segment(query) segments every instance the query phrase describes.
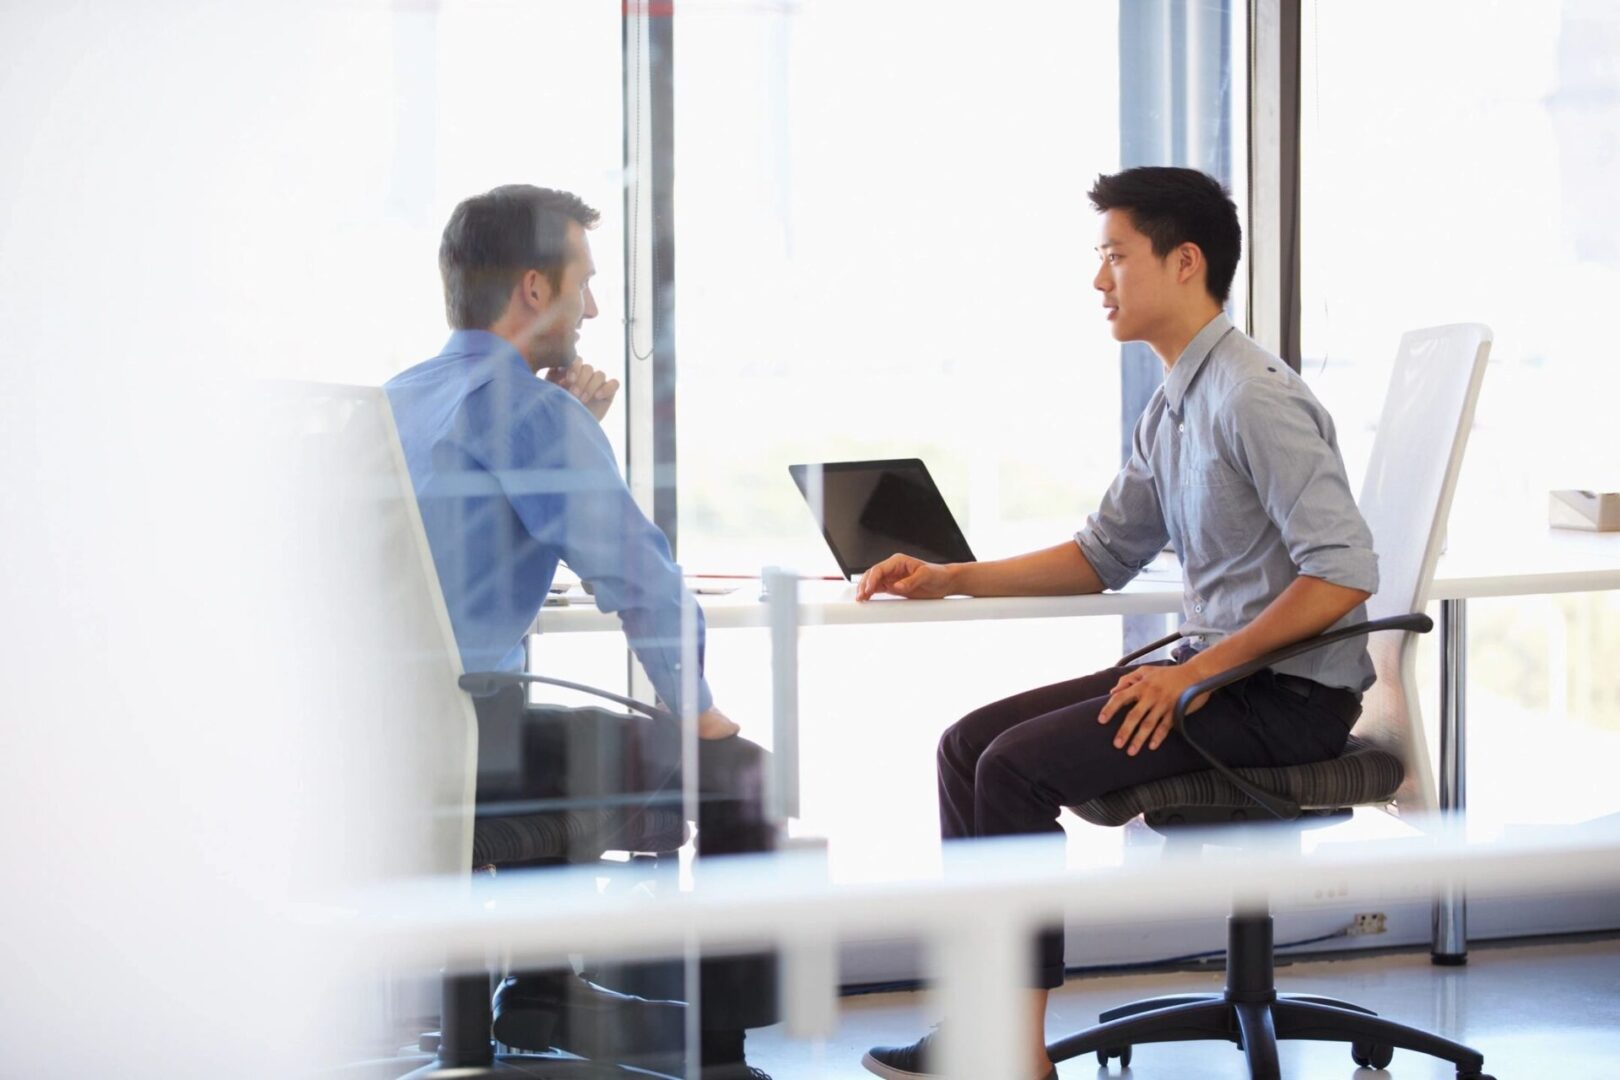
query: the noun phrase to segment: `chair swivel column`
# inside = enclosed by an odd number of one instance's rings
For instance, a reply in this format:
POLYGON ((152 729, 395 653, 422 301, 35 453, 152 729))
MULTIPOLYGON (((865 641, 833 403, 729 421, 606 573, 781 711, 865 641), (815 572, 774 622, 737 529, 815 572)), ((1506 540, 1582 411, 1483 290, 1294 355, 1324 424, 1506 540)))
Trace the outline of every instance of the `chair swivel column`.
POLYGON ((489 1067, 495 1062, 491 1037, 491 1003, 489 977, 484 971, 468 974, 446 974, 443 978, 442 1023, 438 1057, 439 1066, 447 1068, 489 1067))
POLYGON ((1226 1000, 1233 1003, 1268 1003, 1276 1000, 1273 960, 1273 920, 1268 912, 1245 905, 1234 909, 1235 913, 1228 918, 1228 944, 1226 1000))

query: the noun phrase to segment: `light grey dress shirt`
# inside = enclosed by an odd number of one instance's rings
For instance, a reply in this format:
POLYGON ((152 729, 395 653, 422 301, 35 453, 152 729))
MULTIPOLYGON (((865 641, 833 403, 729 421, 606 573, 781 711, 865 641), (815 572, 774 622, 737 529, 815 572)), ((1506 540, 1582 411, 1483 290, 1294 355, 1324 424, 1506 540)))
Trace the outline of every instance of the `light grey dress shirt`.
MULTIPOLYGON (((1181 561, 1185 581, 1181 632, 1202 648, 1249 624, 1299 575, 1309 576, 1371 593, 1378 588, 1377 564, 1371 533, 1352 497, 1331 417, 1297 374, 1238 330, 1221 313, 1193 338, 1150 400, 1134 431, 1132 454, 1075 540, 1106 587, 1121 588, 1170 542, 1181 561)), ((1276 671, 1359 692, 1371 685, 1375 675, 1363 639, 1351 639, 1275 665, 1276 671)), ((1365 605, 1359 605, 1334 627, 1366 620, 1365 605)))

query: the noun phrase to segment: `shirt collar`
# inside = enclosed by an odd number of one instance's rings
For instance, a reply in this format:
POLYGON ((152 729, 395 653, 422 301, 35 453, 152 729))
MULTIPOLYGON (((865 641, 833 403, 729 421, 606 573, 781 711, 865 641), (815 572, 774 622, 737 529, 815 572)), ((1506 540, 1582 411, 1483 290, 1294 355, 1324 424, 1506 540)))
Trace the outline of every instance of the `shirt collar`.
POLYGON ((1219 342, 1234 326, 1224 311, 1219 313, 1197 333, 1185 348, 1166 376, 1164 384, 1165 401, 1170 409, 1179 414, 1187 391, 1208 356, 1219 342))
POLYGON ((465 356, 476 359, 505 360, 516 363, 528 371, 527 363, 517 349, 502 337, 489 331, 477 329, 459 329, 453 331, 441 352, 441 356, 465 356))

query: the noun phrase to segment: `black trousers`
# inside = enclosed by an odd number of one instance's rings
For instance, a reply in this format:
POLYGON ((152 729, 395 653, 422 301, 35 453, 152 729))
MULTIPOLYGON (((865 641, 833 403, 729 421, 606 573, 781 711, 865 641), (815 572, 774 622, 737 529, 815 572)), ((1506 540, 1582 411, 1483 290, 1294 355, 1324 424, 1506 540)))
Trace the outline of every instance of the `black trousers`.
MULTIPOLYGON (((947 840, 1059 832, 1058 811, 1116 790, 1209 767, 1176 731, 1155 750, 1142 749, 1134 758, 1112 745, 1120 717, 1103 726, 1096 721, 1110 690, 1129 667, 1115 667, 1083 677, 1031 690, 977 709, 950 727, 940 739, 937 762, 942 836, 947 840)), ((1248 767, 1300 764, 1338 756, 1360 711, 1359 694, 1266 671, 1216 692, 1186 723, 1203 746, 1228 765, 1248 767)), ((1061 928, 1042 933, 1036 945, 1035 987, 1053 988, 1062 985, 1064 941, 1061 928)))
MULTIPOLYGON (((494 695, 475 699, 482 741, 486 731, 505 745, 515 747, 522 767, 481 773, 476 800, 487 809, 504 802, 528 812, 544 809, 669 806, 679 810, 683 805, 680 725, 602 709, 527 705, 523 688, 509 687, 494 695)), ((773 850, 777 831, 767 818, 763 797, 769 754, 752 741, 734 736, 718 740, 699 740, 696 851, 700 859, 773 850)), ((704 959, 700 965, 702 1028, 716 1031, 738 1030, 775 1023, 779 1016, 775 956, 761 954, 704 959)), ((612 834, 587 839, 587 850, 616 848, 612 834)))

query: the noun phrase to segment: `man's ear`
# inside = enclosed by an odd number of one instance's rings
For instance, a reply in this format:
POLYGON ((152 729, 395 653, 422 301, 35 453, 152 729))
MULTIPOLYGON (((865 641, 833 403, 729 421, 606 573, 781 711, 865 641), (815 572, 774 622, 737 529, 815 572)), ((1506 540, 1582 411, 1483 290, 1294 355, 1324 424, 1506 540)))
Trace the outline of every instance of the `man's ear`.
POLYGON ((511 300, 517 304, 519 309, 537 313, 546 309, 552 301, 554 293, 550 280, 539 270, 529 269, 522 274, 514 288, 511 300))
POLYGON ((1201 249, 1195 243, 1187 242, 1178 246, 1174 253, 1176 277, 1178 284, 1188 284, 1197 278, 1200 273, 1206 269, 1206 263, 1201 249))

